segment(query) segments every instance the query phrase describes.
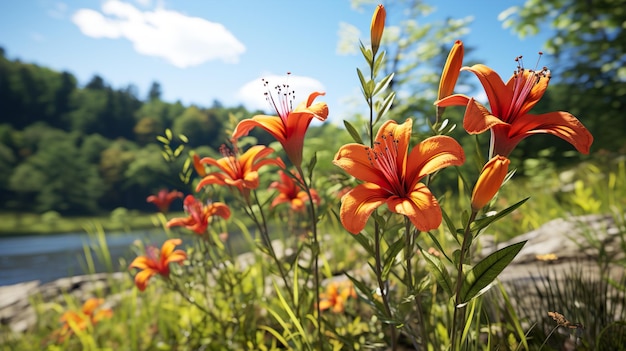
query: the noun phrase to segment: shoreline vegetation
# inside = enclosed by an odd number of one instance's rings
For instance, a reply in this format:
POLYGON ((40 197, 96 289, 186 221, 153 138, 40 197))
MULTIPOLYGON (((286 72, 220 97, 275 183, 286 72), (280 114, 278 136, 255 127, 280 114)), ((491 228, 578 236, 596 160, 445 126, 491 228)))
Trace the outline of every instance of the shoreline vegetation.
MULTIPOLYGON (((154 212, 145 212, 122 209, 117 209, 111 212, 90 216, 62 216, 55 212, 47 212, 42 214, 13 212, 0 212, 0 238, 8 237, 58 235, 62 234, 83 232, 87 235, 90 230, 96 226, 100 227, 107 233, 136 230, 161 228, 160 215, 154 212)), ((167 215, 168 218, 185 215, 183 212, 172 212, 167 215)))

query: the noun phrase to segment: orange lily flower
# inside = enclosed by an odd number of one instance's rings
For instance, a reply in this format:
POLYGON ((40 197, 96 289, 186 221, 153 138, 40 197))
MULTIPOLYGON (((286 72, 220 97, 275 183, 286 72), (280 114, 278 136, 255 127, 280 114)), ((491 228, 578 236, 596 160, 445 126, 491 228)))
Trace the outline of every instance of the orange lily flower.
MULTIPOLYGON (((233 138, 238 138, 246 135, 255 127, 260 127, 272 135, 276 140, 280 142, 293 165, 297 167, 301 167, 304 141, 305 134, 312 119, 316 118, 321 121, 327 120, 328 112, 328 105, 323 102, 313 103, 318 96, 326 94, 321 92, 317 92, 311 93, 306 101, 302 103, 292 110, 293 94, 289 89, 289 85, 283 87, 288 90, 284 92, 280 86, 276 87, 278 94, 278 99, 274 99, 269 92, 265 94, 279 116, 257 115, 251 118, 240 121, 233 132, 233 138)), ((263 82, 266 86, 268 82, 263 82)))
POLYGON ((461 69, 474 73, 479 79, 485 90, 491 110, 467 96, 460 94, 451 95, 435 102, 437 106, 442 107, 459 105, 467 106, 463 123, 464 127, 469 134, 479 134, 491 128, 491 140, 490 157, 497 155, 508 156, 521 140, 533 134, 545 133, 554 135, 570 143, 581 153, 588 154, 593 138, 591 134, 576 117, 567 112, 561 111, 552 112, 536 115, 528 113, 541 98, 547 89, 550 75, 546 67, 540 71, 529 70, 525 69, 519 63, 516 71, 506 84, 495 71, 484 65, 478 64, 471 67, 465 67, 461 69))
POLYGON ((175 190, 169 191, 166 189, 161 189, 157 195, 152 195, 147 197, 146 202, 152 203, 156 205, 162 213, 167 213, 168 210, 172 202, 177 198, 182 198, 184 193, 175 190))
POLYGON ((60 342, 62 342, 69 336, 76 332, 84 330, 91 326, 96 325, 101 320, 105 318, 112 318, 112 309, 97 309, 104 303, 104 299, 100 298, 90 298, 85 301, 80 312, 70 311, 65 312, 61 317, 60 320, 63 324, 61 328, 57 333, 60 342))
POLYGON ((160 251, 154 247, 149 247, 145 256, 140 256, 134 259, 128 268, 137 268, 142 270, 135 275, 135 284, 140 291, 144 291, 150 278, 154 275, 158 274, 167 278, 170 272, 169 264, 175 262, 181 264, 187 257, 186 253, 182 250, 174 250, 175 247, 182 244, 182 239, 169 239, 164 242, 160 251))
MULTIPOLYGON (((296 184, 293 179, 282 171, 279 171, 281 181, 275 181, 270 184, 269 189, 276 189, 279 191, 279 195, 275 198, 271 204, 271 208, 283 203, 289 203, 293 211, 300 212, 306 208, 306 203, 309 199, 308 194, 299 187, 296 184)), ((314 204, 320 204, 320 198, 314 189, 310 189, 314 204)))
POLYGON ((386 11, 383 5, 379 4, 376 8, 372 18, 370 29, 371 40, 371 44, 373 56, 375 56, 379 48, 381 39, 383 34, 386 16, 386 11))
POLYGON ((349 298, 357 298, 356 292, 351 282, 348 281, 343 284, 339 284, 338 282, 331 282, 327 287, 326 292, 320 294, 320 311, 331 309, 332 312, 337 313, 342 313, 345 309, 345 305, 349 298))
POLYGON ((189 216, 185 218, 174 218, 168 221, 165 225, 169 228, 176 226, 183 226, 190 230, 191 230, 198 234, 204 234, 213 216, 219 216, 225 219, 229 218, 231 213, 229 208, 226 204, 219 202, 204 204, 196 199, 193 195, 188 195, 184 200, 184 210, 189 216))
POLYGON ((510 163, 509 158, 498 155, 488 161, 484 166, 473 190, 471 200, 471 206, 473 211, 477 211, 484 207, 493 198, 500 188, 508 172, 508 167, 510 163))
POLYGON ((245 152, 239 156, 224 145, 221 146, 220 151, 224 157, 218 160, 208 157, 203 158, 199 161, 203 164, 212 165, 218 167, 220 171, 207 174, 198 184, 195 191, 198 192, 205 186, 211 184, 226 185, 238 188, 240 192, 245 195, 251 189, 256 189, 259 185, 259 178, 258 171, 262 166, 274 164, 284 169, 285 165, 280 158, 268 159, 263 159, 274 151, 273 149, 262 145, 256 145, 251 147, 245 152))
POLYGON ((360 144, 348 144, 341 147, 332 162, 343 169, 352 176, 365 182, 355 187, 343 197, 340 212, 341 223, 350 233, 357 234, 363 230, 370 215, 378 207, 386 203, 388 208, 393 212, 407 216, 418 230, 425 231, 437 228, 441 224, 442 214, 438 202, 427 187, 419 181, 429 174, 448 166, 464 164, 465 158, 463 149, 454 138, 446 136, 436 136, 428 138, 419 143, 409 154, 408 150, 412 129, 412 122, 409 118, 401 125, 392 120, 385 122, 378 131, 373 149, 360 144))

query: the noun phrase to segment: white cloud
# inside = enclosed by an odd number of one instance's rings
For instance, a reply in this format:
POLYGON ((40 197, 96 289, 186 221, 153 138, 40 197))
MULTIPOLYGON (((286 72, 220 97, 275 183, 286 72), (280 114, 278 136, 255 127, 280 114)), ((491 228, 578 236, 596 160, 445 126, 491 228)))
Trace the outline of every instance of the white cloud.
POLYGON ((322 83, 310 77, 298 76, 292 74, 288 75, 280 75, 268 74, 260 77, 247 83, 239 89, 237 97, 245 106, 248 110, 263 110, 273 114, 275 113, 266 99, 265 93, 269 91, 276 97, 276 90, 273 88, 278 85, 288 84, 291 90, 295 95, 294 108, 301 102, 306 100, 310 93, 317 91, 324 93, 325 89, 322 83), (262 79, 269 83, 265 86, 262 79))
POLYGON ((149 11, 141 11, 131 4, 116 0, 108 0, 102 6, 102 12, 89 9, 80 9, 73 15, 72 20, 79 28, 83 34, 95 38, 108 38, 113 39, 124 38, 132 42, 135 50, 141 54, 160 57, 165 59, 176 67, 183 68, 194 66, 213 60, 221 60, 227 63, 237 63, 240 55, 245 52, 245 46, 229 31, 222 24, 208 21, 202 18, 188 16, 178 12, 159 8, 149 11))

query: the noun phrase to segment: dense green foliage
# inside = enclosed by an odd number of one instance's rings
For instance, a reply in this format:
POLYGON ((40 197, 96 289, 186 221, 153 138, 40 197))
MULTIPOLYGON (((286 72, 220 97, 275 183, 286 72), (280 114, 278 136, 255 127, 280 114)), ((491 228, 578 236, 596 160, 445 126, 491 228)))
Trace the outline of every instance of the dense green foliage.
MULTIPOLYGON (((153 210, 153 205, 145 203, 145 197, 163 188, 176 188, 189 191, 178 179, 183 159, 174 164, 166 162, 161 155, 161 145, 155 138, 169 128, 177 135, 186 135, 189 140, 186 151, 204 146, 198 153, 204 156, 215 153, 228 137, 226 130, 232 115, 239 119, 253 115, 243 107, 224 108, 217 101, 209 108, 165 102, 160 99, 160 85, 154 82, 145 100, 140 99, 132 85, 122 89, 114 89, 101 77, 96 75, 83 87, 79 87, 76 78, 69 72, 58 72, 36 65, 8 59, 4 50, 0 50, 0 104, 3 118, 0 128, 0 197, 9 200, 0 204, 2 210, 37 212, 55 211, 67 215, 92 214, 120 207, 153 210)), ((259 142, 268 142, 268 137, 259 132, 259 142)))

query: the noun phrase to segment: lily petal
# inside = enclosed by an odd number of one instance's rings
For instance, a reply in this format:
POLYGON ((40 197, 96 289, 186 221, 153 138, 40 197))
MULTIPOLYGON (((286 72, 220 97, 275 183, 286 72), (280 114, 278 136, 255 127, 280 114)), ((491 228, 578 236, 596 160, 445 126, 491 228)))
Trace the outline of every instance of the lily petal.
POLYGON ((153 275, 157 274, 157 271, 150 269, 144 269, 136 274, 135 277, 135 284, 140 291, 144 291, 146 289, 148 281, 153 275))
POLYGON ((137 268, 143 270, 143 269, 147 269, 154 268, 153 261, 144 256, 138 256, 133 260, 129 266, 129 268, 137 268))
POLYGON ((530 135, 544 133, 556 136, 570 143, 580 152, 584 154, 588 154, 593 140, 593 136, 576 117, 567 112, 558 111, 537 115, 527 114, 519 117, 513 125, 509 135, 513 138, 518 138, 520 140, 530 135))
POLYGON ((342 205, 340 211, 340 218, 343 225, 351 234, 359 234, 365 228, 367 221, 371 214, 376 208, 385 203, 390 194, 387 191, 375 184, 369 183, 364 183, 357 186, 342 198, 342 205))
POLYGON ((457 166, 462 165, 465 161, 465 155, 462 147, 455 139, 448 136, 434 136, 424 140, 414 147, 408 157, 407 166, 407 181, 411 189, 415 189, 418 183, 423 177, 440 169, 450 166, 457 166))
POLYGON ((259 127, 265 130, 281 143, 284 143, 287 139, 287 132, 281 118, 276 116, 258 115, 249 119, 245 119, 239 122, 235 128, 232 137, 237 138, 247 135, 249 131, 256 127, 259 127))
POLYGON ((393 196, 387 200, 387 205, 391 211, 407 216, 415 227, 419 230, 424 232, 438 228, 442 220, 442 215, 441 210, 437 201, 428 188, 423 183, 418 183, 406 199, 397 196, 393 196))
POLYGON ((468 102, 463 121, 463 128, 470 134, 479 134, 497 125, 509 125, 505 122, 500 119, 500 118, 493 115, 481 104, 477 102, 471 97, 468 102))
POLYGON ((167 258, 174 250, 175 247, 182 244, 182 240, 180 239, 167 239, 163 244, 161 250, 161 257, 167 258))
POLYGON ((387 188, 391 188, 382 172, 373 166, 368 151, 369 148, 361 144, 351 143, 340 147, 333 161, 334 164, 342 169, 352 176, 360 180, 381 185, 383 184, 387 188))
POLYGON ((470 67, 463 67, 462 70, 470 71, 476 75, 480 81, 488 98, 489 103, 494 115, 499 116, 503 116, 512 100, 512 90, 508 89, 499 75, 488 66, 482 64, 478 64, 470 67))

